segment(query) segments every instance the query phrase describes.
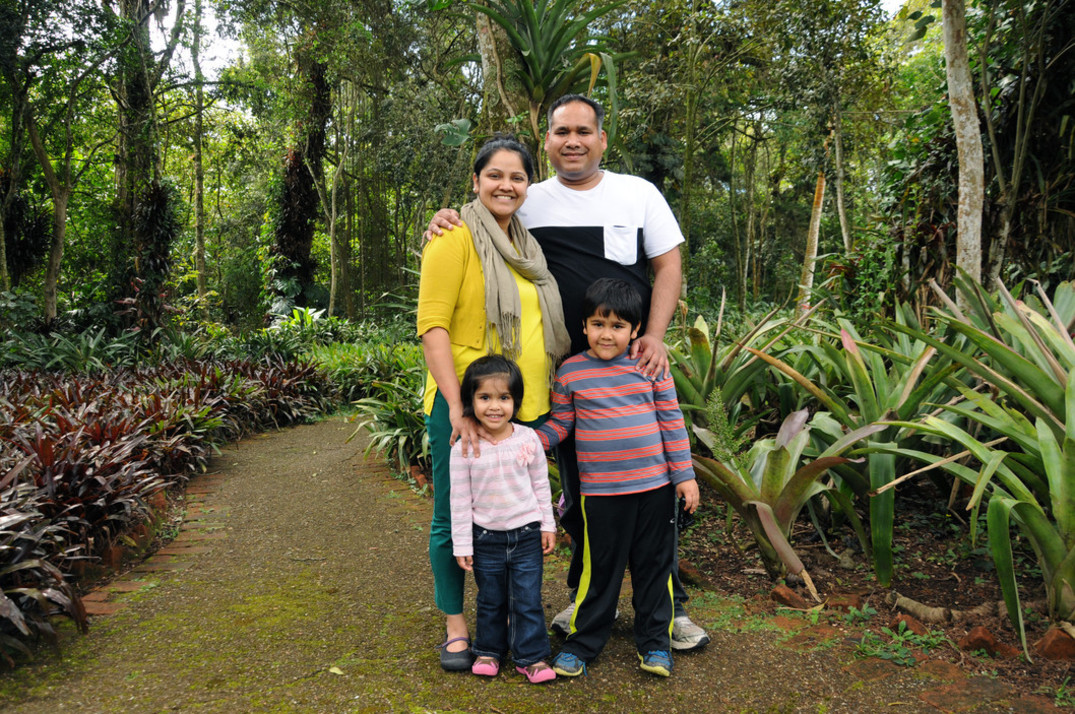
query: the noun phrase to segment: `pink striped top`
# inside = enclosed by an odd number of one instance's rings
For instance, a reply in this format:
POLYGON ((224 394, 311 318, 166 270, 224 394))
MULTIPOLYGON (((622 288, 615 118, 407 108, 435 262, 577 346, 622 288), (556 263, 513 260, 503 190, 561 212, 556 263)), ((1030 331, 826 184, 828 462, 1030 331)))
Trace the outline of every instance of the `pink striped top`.
POLYGON ((453 554, 457 556, 473 556, 472 528, 474 524, 490 530, 506 531, 534 522, 540 522, 540 531, 555 532, 546 457, 541 443, 533 429, 514 423, 512 436, 496 444, 481 442, 480 457, 463 457, 460 441, 452 447, 450 462, 450 501, 452 526, 453 554))

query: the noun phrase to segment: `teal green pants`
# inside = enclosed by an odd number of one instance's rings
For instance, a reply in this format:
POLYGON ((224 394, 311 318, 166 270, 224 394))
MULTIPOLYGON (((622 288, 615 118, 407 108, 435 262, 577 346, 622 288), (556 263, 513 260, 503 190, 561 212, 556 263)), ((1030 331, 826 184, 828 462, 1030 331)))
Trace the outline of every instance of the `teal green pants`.
MULTIPOLYGON (((458 566, 453 553, 451 530, 450 489, 450 472, 449 468, 451 427, 447 403, 438 391, 436 395, 431 413, 425 419, 431 453, 434 504, 429 543, 429 554, 434 580, 434 596, 436 606, 446 615, 462 614, 465 577, 466 572, 458 566)), ((537 427, 546 420, 547 414, 532 422, 521 422, 528 426, 537 427)))

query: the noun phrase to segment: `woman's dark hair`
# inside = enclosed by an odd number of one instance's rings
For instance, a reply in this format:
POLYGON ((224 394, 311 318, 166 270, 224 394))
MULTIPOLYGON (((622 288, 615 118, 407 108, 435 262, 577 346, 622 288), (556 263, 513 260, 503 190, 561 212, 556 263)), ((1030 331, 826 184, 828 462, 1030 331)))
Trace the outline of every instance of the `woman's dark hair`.
POLYGON ((478 176, 494 154, 501 150, 507 150, 517 153, 521 160, 529 181, 533 183, 534 175, 534 160, 528 148, 511 134, 497 132, 480 148, 473 165, 473 173, 478 176))
POLYGON ((461 398, 463 405, 463 416, 474 417, 473 402, 474 394, 485 379, 492 377, 499 377, 505 379, 513 399, 516 413, 523 399, 524 389, 522 376, 518 366, 515 362, 501 355, 492 354, 481 357, 470 364, 465 371, 461 384, 461 398))
POLYGON ((583 302, 583 312, 584 320, 596 314, 605 317, 614 312, 620 318, 628 322, 634 328, 639 327, 642 321, 643 303, 641 296, 635 288, 621 279, 601 278, 590 285, 585 294, 583 302))

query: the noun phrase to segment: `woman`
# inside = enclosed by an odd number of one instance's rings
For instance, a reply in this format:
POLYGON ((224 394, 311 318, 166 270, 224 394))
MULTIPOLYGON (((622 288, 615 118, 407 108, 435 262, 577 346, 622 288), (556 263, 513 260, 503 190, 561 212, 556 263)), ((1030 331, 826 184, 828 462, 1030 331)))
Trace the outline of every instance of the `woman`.
POLYGON ((471 669, 468 626, 462 612, 465 572, 458 565, 452 552, 450 502, 449 452, 451 444, 461 433, 474 434, 475 426, 464 417, 459 382, 468 364, 488 353, 500 353, 518 362, 526 390, 516 418, 527 425, 539 424, 550 409, 549 386, 557 362, 569 348, 558 288, 546 265, 540 246, 514 214, 524 201, 534 173, 532 157, 526 147, 510 136, 496 135, 481 148, 474 163, 473 188, 478 197, 460 210, 464 225, 430 241, 423 253, 416 332, 421 336, 428 369, 424 407, 433 468, 434 512, 430 533, 430 558, 434 576, 436 605, 446 616, 446 640, 440 647, 440 665, 451 672, 471 669))

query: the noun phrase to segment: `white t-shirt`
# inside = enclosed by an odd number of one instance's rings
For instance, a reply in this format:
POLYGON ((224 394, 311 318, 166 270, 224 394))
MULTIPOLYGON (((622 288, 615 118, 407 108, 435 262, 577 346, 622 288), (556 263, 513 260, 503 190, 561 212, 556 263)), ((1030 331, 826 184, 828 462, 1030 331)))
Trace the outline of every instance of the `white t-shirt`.
POLYGON ((524 225, 531 231, 542 247, 551 272, 557 280, 561 294, 567 327, 572 339, 572 354, 588 347, 582 331, 582 300, 589 285, 598 278, 611 277, 626 280, 641 293, 648 314, 651 291, 648 260, 676 248, 684 239, 674 215, 656 186, 642 178, 604 171, 601 181, 593 188, 581 191, 566 187, 554 177, 530 187, 525 201, 518 214, 524 225))

